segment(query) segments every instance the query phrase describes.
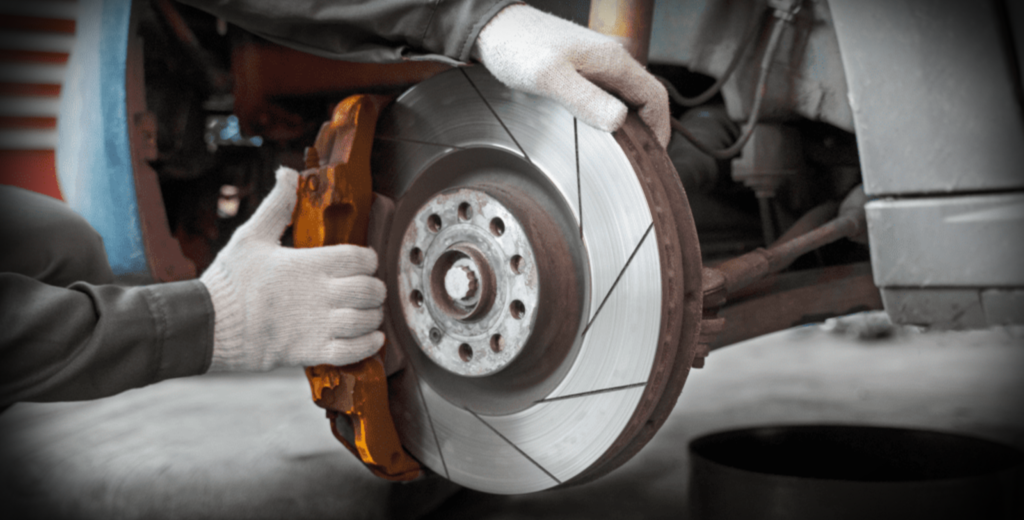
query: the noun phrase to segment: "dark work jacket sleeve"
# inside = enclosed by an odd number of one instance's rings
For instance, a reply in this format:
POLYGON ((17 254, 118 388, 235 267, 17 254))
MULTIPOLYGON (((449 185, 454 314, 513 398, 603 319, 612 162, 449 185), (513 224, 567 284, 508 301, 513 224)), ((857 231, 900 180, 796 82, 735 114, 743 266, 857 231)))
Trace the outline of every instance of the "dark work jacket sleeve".
POLYGON ((99 398, 170 378, 201 374, 208 370, 212 356, 214 313, 211 301, 204 285, 197 280, 138 287, 76 283, 66 288, 54 287, 19 274, 0 273, 0 409, 18 401, 61 401, 99 398))
POLYGON ((468 62, 473 44, 482 27, 501 9, 520 0, 211 0, 179 0, 185 3, 206 11, 276 43, 321 56, 349 61, 372 62, 392 62, 407 59, 422 59, 451 62, 468 62))

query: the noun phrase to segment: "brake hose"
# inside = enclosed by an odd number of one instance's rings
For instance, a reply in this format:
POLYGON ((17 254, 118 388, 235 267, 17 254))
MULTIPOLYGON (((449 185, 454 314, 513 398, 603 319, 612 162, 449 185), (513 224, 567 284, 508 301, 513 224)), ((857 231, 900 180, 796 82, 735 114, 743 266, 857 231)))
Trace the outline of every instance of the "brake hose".
POLYGON ((721 77, 707 90, 695 97, 689 98, 682 95, 668 80, 663 77, 655 75, 655 78, 665 86, 672 101, 684 107, 693 107, 704 103, 716 95, 721 88, 738 66, 740 62, 758 33, 761 26, 761 15, 755 18, 744 35, 731 60, 721 77))
POLYGON ((738 154, 750 138, 758 122, 760 110, 765 93, 767 80, 772 64, 774 54, 786 24, 792 20, 795 11, 785 11, 777 8, 774 13, 774 22, 768 44, 760 65, 760 70, 750 117, 742 135, 733 145, 721 150, 712 150, 702 143, 694 136, 676 119, 670 118, 671 125, 674 130, 680 133, 697 148, 704 153, 721 160, 730 159, 738 154))

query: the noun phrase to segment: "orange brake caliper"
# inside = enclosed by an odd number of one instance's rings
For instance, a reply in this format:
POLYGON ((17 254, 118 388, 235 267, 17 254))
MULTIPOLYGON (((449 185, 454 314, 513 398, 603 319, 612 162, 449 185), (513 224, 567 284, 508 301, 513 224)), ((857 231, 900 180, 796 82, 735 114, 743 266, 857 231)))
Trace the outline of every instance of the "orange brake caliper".
MULTIPOLYGON (((370 159, 377 118, 381 109, 391 100, 387 96, 355 95, 345 99, 335 107, 331 120, 322 126, 313 147, 306 149, 306 169, 297 191, 298 201, 293 218, 294 245, 298 248, 317 247, 338 244, 366 245, 370 211, 373 201, 370 159)), ((305 368, 315 403, 326 409, 333 434, 377 476, 394 481, 412 480, 421 473, 420 466, 402 447, 390 412, 382 349, 379 353, 355 364, 344 366, 321 365, 305 368), (352 432, 341 433, 336 425, 339 419, 348 421, 352 432)))

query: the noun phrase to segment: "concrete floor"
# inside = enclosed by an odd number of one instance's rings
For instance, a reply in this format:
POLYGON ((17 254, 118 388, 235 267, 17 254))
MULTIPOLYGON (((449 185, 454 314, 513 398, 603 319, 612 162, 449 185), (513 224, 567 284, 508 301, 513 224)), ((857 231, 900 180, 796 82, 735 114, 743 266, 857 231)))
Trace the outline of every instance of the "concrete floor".
POLYGON ((972 434, 1024 448, 1024 339, 1018 329, 926 334, 902 328, 889 338, 867 341, 811 326, 772 334, 712 353, 707 368, 692 372, 673 415, 651 443, 633 460, 604 478, 585 486, 518 497, 500 497, 459 490, 441 479, 409 485, 390 485, 369 475, 332 437, 321 412, 309 402, 308 387, 300 370, 282 370, 262 375, 212 375, 169 381, 90 403, 18 404, 0 415, 0 510, 45 518, 379 518, 414 517, 433 509, 435 518, 679 518, 685 510, 688 473, 687 442, 696 436, 721 429, 769 424, 830 422, 917 427, 972 434))

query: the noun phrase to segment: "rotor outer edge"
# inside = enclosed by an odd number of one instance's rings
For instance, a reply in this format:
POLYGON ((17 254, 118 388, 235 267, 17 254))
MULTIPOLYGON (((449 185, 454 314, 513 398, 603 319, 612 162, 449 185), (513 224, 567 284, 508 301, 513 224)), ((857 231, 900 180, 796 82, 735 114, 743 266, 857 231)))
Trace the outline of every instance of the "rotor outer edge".
POLYGON ((702 314, 702 264, 697 233, 687 198, 679 176, 666 153, 650 130, 632 111, 622 127, 613 134, 640 178, 642 187, 652 209, 655 238, 660 238, 658 246, 663 275, 662 316, 661 344, 646 389, 664 387, 660 393, 646 391, 627 426, 609 449, 589 468, 560 487, 571 486, 590 482, 612 471, 632 458, 649 442, 664 423, 673 409, 685 383, 696 349, 702 314))

